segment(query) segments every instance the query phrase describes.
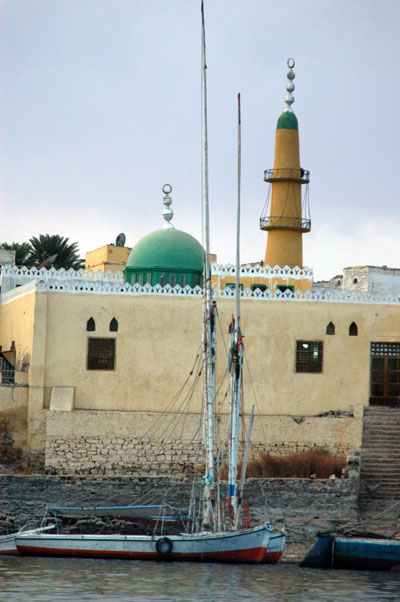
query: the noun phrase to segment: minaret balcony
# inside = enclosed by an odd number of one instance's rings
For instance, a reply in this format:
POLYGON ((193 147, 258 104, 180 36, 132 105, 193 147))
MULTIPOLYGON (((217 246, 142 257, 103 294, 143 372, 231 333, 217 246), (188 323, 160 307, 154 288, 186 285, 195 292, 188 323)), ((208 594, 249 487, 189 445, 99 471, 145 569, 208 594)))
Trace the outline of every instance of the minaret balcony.
POLYGON ((299 231, 305 233, 311 231, 311 219, 306 218, 283 216, 270 216, 266 217, 260 217, 260 229, 266 231, 277 229, 289 229, 299 231))
POLYGON ((310 172, 301 168, 278 168, 274 169, 268 169, 264 171, 264 181, 271 183, 281 182, 283 181, 290 182, 294 182, 302 184, 308 184, 310 180, 310 172))

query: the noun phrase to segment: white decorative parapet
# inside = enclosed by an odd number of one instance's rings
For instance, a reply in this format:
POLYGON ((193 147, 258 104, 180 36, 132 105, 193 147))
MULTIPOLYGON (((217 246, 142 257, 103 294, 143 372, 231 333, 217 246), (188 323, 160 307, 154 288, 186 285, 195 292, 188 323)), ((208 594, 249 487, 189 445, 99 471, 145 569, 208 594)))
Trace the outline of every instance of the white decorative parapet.
POLYGON ((2 266, 1 281, 2 293, 8 292, 16 287, 21 286, 34 281, 38 284, 37 288, 41 290, 48 290, 47 285, 53 284, 57 286, 57 290, 64 290, 59 288, 61 282, 63 283, 63 287, 71 285, 75 291, 78 283, 85 287, 88 282, 92 283, 110 283, 124 285, 124 277, 121 271, 114 272, 110 271, 104 272, 100 270, 95 272, 92 270, 76 270, 72 269, 66 270, 62 268, 58 270, 54 268, 47 269, 43 268, 40 269, 14 266, 2 266))
MULTIPOLYGON (((158 284, 156 286, 125 283, 122 272, 111 272, 75 270, 35 269, 22 268, 3 266, 2 277, 2 292, 12 296, 17 286, 30 284, 29 290, 35 285, 37 291, 47 291, 77 293, 147 295, 202 297, 202 288, 198 286, 194 288, 168 285, 164 287, 158 284)), ((245 288, 241 293, 241 298, 254 300, 326 302, 355 303, 396 304, 400 303, 400 295, 387 294, 383 295, 358 292, 323 290, 303 292, 299 290, 294 292, 287 290, 285 292, 245 288)), ((222 288, 217 287, 212 291, 215 298, 233 298, 235 294, 235 289, 230 287, 222 288)), ((230 265, 224 267, 214 263, 211 269, 218 270, 226 269, 226 274, 232 274, 230 265)), ((312 271, 307 268, 288 268, 288 270, 303 272, 309 276, 312 271)), ((241 275, 248 275, 247 269, 256 269, 262 266, 246 266, 241 269, 241 275)), ((282 268, 278 268, 280 273, 275 272, 276 268, 272 268, 274 275, 282 277, 282 268)), ((264 270, 272 270, 267 265, 264 270)))
MULTIPOLYGON (((240 267, 240 277, 253 277, 269 279, 273 278, 292 279, 306 279, 312 281, 313 277, 313 272, 312 268, 306 267, 300 268, 299 266, 292 268, 288 266, 281 267, 277 265, 274 267, 267 265, 263 265, 258 264, 254 265, 247 264, 240 267)), ((213 275, 217 275, 223 277, 234 276, 236 271, 234 264, 227 264, 211 263, 211 271, 213 275)))

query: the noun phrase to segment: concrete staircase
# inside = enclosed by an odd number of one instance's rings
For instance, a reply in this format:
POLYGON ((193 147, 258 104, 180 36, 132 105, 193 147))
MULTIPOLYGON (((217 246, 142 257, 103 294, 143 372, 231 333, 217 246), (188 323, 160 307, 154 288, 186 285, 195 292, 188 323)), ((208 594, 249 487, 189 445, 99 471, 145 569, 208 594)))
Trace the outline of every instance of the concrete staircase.
POLYGON ((400 408, 376 407, 372 406, 364 409, 364 418, 362 444, 360 478, 359 505, 359 520, 372 518, 376 516, 376 525, 391 530, 396 529, 400 510, 400 408))

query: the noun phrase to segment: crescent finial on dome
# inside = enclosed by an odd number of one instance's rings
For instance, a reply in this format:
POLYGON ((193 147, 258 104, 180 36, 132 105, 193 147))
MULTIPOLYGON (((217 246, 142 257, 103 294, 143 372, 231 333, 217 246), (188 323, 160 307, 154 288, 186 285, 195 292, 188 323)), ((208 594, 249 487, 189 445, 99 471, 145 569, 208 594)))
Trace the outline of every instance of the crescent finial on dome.
POLYGON ((174 226, 171 221, 173 217, 174 213, 171 207, 172 202, 172 198, 169 196, 172 191, 172 187, 170 184, 166 184, 162 187, 162 191, 164 194, 163 200, 164 208, 162 212, 163 217, 166 222, 164 225, 164 228, 174 229, 174 226))

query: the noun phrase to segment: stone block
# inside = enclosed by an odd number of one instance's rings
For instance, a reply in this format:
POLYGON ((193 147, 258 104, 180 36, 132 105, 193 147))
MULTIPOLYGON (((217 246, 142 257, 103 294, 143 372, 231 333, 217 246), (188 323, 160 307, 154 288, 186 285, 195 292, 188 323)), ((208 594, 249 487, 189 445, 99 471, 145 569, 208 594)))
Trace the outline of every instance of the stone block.
POLYGON ((50 402, 50 410, 55 411, 67 411, 69 412, 73 410, 74 396, 74 387, 52 387, 51 397, 50 402))

